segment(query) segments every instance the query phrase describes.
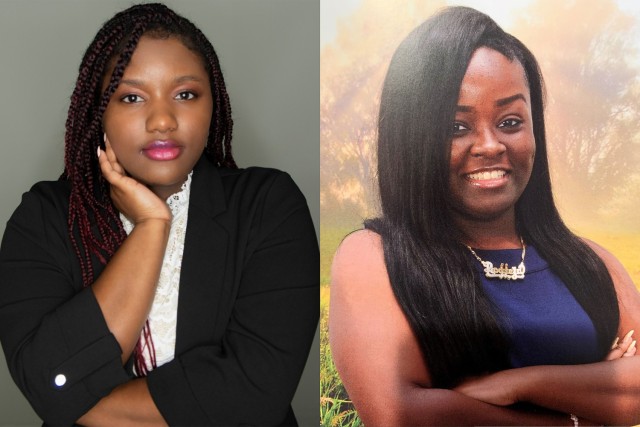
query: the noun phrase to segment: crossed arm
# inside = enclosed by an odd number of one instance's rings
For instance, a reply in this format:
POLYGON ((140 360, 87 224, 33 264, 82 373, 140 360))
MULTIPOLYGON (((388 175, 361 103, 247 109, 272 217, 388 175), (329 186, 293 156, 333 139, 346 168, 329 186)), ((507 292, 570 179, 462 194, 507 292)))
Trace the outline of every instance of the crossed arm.
POLYGON ((503 371, 489 376, 465 382, 455 390, 472 397, 496 405, 505 406, 521 401, 531 402, 544 407, 564 412, 570 412, 581 418, 586 418, 601 424, 637 424, 640 420, 640 357, 630 357, 636 354, 636 342, 633 338, 633 333, 640 325, 640 297, 632 281, 620 263, 608 252, 593 242, 586 241, 604 261, 613 279, 619 299, 620 315, 619 337, 616 341, 606 361, 584 365, 556 366, 534 366, 503 371))
MULTIPOLYGON (((619 359, 581 366, 548 366, 514 369, 466 382, 457 390, 431 389, 429 374, 423 362, 422 355, 411 329, 393 295, 385 267, 380 237, 371 231, 360 231, 346 238, 335 256, 333 265, 329 329, 333 356, 342 379, 365 425, 526 425, 574 425, 569 416, 570 412, 579 416, 583 425, 591 420, 601 423, 638 423, 640 408, 640 357, 622 357, 626 350, 610 355, 619 359), (536 410, 516 409, 507 405, 517 401, 528 402, 538 406, 536 410)), ((600 248, 594 247, 610 269, 618 292, 621 313, 620 336, 640 324, 633 314, 640 313, 640 299, 628 276, 613 257, 600 248)))
MULTIPOLYGON (((289 419, 290 404, 303 368, 318 318, 317 243, 304 198, 288 175, 270 173, 261 180, 261 192, 248 197, 255 206, 264 210, 264 214, 251 219, 252 223, 236 297, 232 307, 218 308, 232 312, 221 343, 208 342, 176 356, 174 360, 153 371, 147 379, 136 379, 119 386, 78 421, 90 425, 162 425, 168 424, 192 425, 277 424, 289 419)), ((135 203, 126 201, 128 182, 119 187, 118 180, 125 177, 107 147, 108 162, 100 158, 103 173, 112 185, 112 198, 117 207, 131 219, 136 217, 127 211, 135 203)), ((156 217, 164 212, 157 205, 144 217, 156 217)), ((135 227, 129 238, 148 221, 133 220, 135 227)), ((147 242, 144 262, 153 265, 147 258, 149 250, 147 242)), ((143 325, 139 324, 133 338, 137 339, 143 325)), ((136 215, 141 216, 146 211, 136 206, 136 215)), ((135 201, 145 200, 145 195, 137 193, 135 201)), ((149 274, 155 290, 156 276, 149 274)), ((95 286, 109 272, 105 269, 95 286)), ((232 293, 231 284, 226 284, 225 290, 232 293)), ((249 229, 249 224, 241 224, 241 228, 249 229)), ((156 248, 164 248, 161 240, 156 248)))
POLYGON ((112 195, 117 205, 138 224, 93 284, 82 290, 81 275, 75 252, 68 238, 67 214, 69 186, 62 182, 36 184, 23 198, 22 202, 7 224, 0 253, 0 337, 12 377, 39 416, 49 425, 68 425, 78 422, 98 425, 113 416, 111 425, 123 425, 126 408, 123 399, 111 409, 111 415, 101 410, 122 391, 129 390, 126 401, 138 404, 137 414, 146 414, 158 424, 164 424, 142 380, 132 381, 123 365, 129 359, 151 306, 166 244, 171 216, 163 202, 145 187, 124 175, 110 150, 101 154, 101 165, 110 182, 116 182, 112 195))
MULTIPOLYGON (((238 263, 225 270, 234 277, 224 282, 225 302, 215 312, 222 319, 195 339, 171 361, 152 371, 147 379, 131 379, 123 366, 140 334, 150 303, 160 266, 148 256, 164 251, 165 239, 161 221, 139 222, 91 288, 79 290, 79 270, 67 235, 66 216, 67 187, 61 183, 41 183, 32 188, 8 224, 0 254, 0 337, 13 378, 41 418, 51 425, 83 424, 88 425, 195 425, 276 424, 291 416, 290 404, 307 357, 318 319, 318 247, 305 199, 287 174, 264 170, 227 174, 249 182, 228 197, 235 208, 216 219, 244 226, 222 230, 203 209, 190 210, 190 219, 206 217, 207 231, 196 236, 207 244, 193 244, 186 249, 220 248, 208 243, 216 229, 234 241, 227 250, 246 249, 238 263), (127 282, 141 288, 134 303, 130 289, 120 295, 122 276, 145 273, 127 282), (66 374, 66 382, 58 387, 57 374, 66 374), (248 201, 255 211, 246 211, 248 201)), ((132 219, 133 215, 116 201, 116 205, 132 219)), ((227 268, 224 259, 214 264, 227 268)), ((197 258, 187 258, 191 266, 197 258)), ((198 298, 199 290, 189 296, 198 298)))
MULTIPOLYGON (((148 188, 127 176, 107 141, 106 150, 100 153, 99 160, 102 172, 111 185, 111 197, 117 208, 127 216, 135 225, 131 233, 112 258, 92 287, 94 293, 108 327, 122 349, 122 364, 129 360, 151 308, 160 272, 171 225, 171 214, 166 204, 148 188)), ((167 424, 153 401, 145 377, 122 384, 101 400, 78 420, 78 424, 90 426, 134 425, 163 426, 167 424)))

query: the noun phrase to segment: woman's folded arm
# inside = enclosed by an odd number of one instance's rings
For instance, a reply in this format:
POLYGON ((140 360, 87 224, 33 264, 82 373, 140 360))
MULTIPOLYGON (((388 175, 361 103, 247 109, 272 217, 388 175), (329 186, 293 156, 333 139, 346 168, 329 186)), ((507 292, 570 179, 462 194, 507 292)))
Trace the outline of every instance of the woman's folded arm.
POLYGON ((333 261, 332 276, 329 332, 333 357, 344 384, 365 425, 572 425, 569 415, 538 407, 512 408, 492 405, 451 390, 431 388, 429 375, 421 351, 410 326, 396 300, 390 285, 384 262, 380 237, 371 231, 359 231, 347 237, 338 250, 333 261))

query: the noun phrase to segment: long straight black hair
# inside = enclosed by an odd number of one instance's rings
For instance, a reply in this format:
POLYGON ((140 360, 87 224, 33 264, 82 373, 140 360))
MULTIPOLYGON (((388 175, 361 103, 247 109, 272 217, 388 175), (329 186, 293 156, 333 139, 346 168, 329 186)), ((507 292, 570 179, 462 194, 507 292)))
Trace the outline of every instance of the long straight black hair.
POLYGON ((466 376, 508 368, 508 342, 465 247, 460 242, 452 219, 448 188, 450 149, 456 106, 462 81, 472 55, 479 47, 488 47, 522 64, 529 85, 536 152, 531 178, 516 205, 517 230, 527 243, 534 246, 571 292, 590 317, 596 329, 600 354, 604 357, 617 330, 619 319, 618 303, 612 280, 602 260, 562 222, 553 200, 547 156, 544 119, 544 85, 537 62, 532 53, 516 38, 506 33, 488 16, 470 8, 453 6, 437 14, 412 31, 395 51, 382 90, 378 129, 378 180, 382 212, 381 217, 365 221, 365 227, 374 230, 382 236, 385 260, 393 290, 419 341, 434 387, 451 387, 466 376))

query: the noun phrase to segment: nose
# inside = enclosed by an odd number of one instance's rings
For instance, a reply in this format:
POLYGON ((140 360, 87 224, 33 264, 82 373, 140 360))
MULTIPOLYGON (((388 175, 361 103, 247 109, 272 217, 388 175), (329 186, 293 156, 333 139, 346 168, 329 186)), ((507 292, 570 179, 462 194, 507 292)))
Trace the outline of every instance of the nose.
POLYGON ((506 147, 499 139, 495 130, 488 126, 480 130, 475 138, 471 147, 470 152, 473 156, 480 157, 495 157, 500 155, 506 151, 506 147))
POLYGON ((156 132, 165 133, 176 130, 178 126, 178 121, 171 105, 168 103, 157 101, 150 106, 149 114, 148 114, 146 122, 146 130, 149 132, 156 132))

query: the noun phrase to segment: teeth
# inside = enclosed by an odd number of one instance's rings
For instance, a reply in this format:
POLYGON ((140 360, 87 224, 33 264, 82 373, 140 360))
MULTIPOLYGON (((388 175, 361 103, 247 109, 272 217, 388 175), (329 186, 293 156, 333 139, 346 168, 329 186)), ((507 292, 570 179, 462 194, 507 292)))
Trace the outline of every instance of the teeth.
POLYGON ((487 171, 471 174, 468 175, 469 178, 473 180, 484 180, 497 179, 502 177, 506 174, 504 170, 494 170, 492 171, 487 171))

